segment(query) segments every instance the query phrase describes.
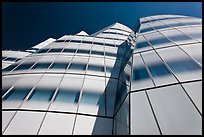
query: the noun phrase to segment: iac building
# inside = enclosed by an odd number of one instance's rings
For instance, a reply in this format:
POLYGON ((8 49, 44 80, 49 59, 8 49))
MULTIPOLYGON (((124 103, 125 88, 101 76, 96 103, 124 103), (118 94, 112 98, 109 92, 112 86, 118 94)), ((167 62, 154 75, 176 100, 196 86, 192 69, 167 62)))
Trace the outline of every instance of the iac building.
POLYGON ((2 134, 5 135, 11 134, 18 135, 26 134, 31 135, 57 134, 58 135, 76 135, 80 134, 97 135, 202 135, 202 19, 198 18, 180 15, 155 15, 141 18, 140 17, 138 26, 132 30, 126 26, 119 23, 115 23, 91 35, 83 31, 80 32, 75 35, 65 35, 58 39, 50 38, 24 51, 10 50, 2 50, 2 134))

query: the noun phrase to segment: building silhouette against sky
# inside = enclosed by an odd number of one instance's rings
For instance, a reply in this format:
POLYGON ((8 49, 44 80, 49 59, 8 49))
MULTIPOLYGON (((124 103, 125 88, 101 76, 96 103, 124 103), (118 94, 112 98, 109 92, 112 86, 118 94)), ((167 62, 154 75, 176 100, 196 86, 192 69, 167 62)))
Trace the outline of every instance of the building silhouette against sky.
POLYGON ((119 23, 115 23, 91 35, 88 34, 83 30, 75 35, 65 35, 58 39, 50 38, 43 42, 24 51, 14 51, 6 50, 2 51, 2 134, 6 135, 9 134, 57 134, 66 135, 89 134, 119 135, 123 134, 130 135, 151 134, 149 135, 202 134, 202 19, 180 15, 157 15, 140 18, 137 27, 133 30, 119 23))

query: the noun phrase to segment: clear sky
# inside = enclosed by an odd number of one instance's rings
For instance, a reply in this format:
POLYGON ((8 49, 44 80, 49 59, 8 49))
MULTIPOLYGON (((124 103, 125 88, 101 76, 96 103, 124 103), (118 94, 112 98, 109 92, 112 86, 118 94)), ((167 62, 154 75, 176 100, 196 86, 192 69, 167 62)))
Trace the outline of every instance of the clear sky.
POLYGON ((198 17, 202 18, 202 2, 33 2, 29 2, 25 3, 21 2, 2 2, 2 49, 14 49, 25 50, 51 37, 57 39, 64 35, 75 34, 83 30, 90 34, 94 33, 99 30, 113 23, 118 22, 123 24, 134 30, 137 20, 141 17, 160 14, 177 14, 198 17))

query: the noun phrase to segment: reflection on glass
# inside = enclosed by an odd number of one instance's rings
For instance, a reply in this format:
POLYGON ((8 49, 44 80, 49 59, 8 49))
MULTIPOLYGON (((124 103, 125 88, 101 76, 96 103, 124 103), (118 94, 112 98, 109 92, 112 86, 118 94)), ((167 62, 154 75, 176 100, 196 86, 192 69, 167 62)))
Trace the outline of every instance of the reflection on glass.
POLYGON ((149 77, 148 73, 146 69, 147 68, 141 67, 139 68, 135 68, 133 71, 132 79, 136 81, 139 80, 148 79, 149 77))
POLYGON ((104 55, 104 52, 96 51, 91 51, 91 54, 100 55, 104 55))
POLYGON ((178 41, 187 40, 193 39, 189 37, 186 35, 182 34, 178 35, 180 34, 175 34, 171 36, 166 36, 169 38, 174 41, 178 41))
POLYGON ((140 48, 149 47, 149 43, 148 45, 147 41, 143 41, 141 42, 137 42, 136 45, 136 49, 140 48))
POLYGON ((3 69, 2 72, 5 72, 13 70, 15 67, 19 65, 20 64, 13 64, 3 69))
POLYGON ((48 53, 55 52, 61 52, 62 49, 51 49, 51 51, 50 49, 48 53))
POLYGON ((50 49, 39 49, 39 50, 34 53, 45 53, 50 49))
POLYGON ((158 77, 163 76, 171 74, 170 73, 166 67, 165 68, 164 64, 155 64, 153 65, 148 65, 148 67, 150 71, 152 76, 154 77, 158 77))
POLYGON ((179 60, 166 62, 172 70, 173 72, 177 72, 179 73, 191 71, 200 70, 202 69, 197 63, 190 59, 187 59, 183 60, 179 60))
POLYGON ((154 29, 150 27, 150 28, 141 29, 140 32, 141 33, 152 31, 154 30, 154 29))
POLYGON ((78 53, 87 54, 89 54, 90 51, 88 50, 84 50, 80 49, 76 52, 78 53))
POLYGON ((66 69, 69 63, 58 62, 54 62, 51 66, 50 69, 66 69))
POLYGON ((55 89, 43 88, 35 88, 29 98, 29 101, 50 101, 54 93, 55 89))
POLYGON ((3 99, 3 100, 7 100, 16 101, 14 100, 20 101, 18 100, 23 101, 24 99, 31 89, 32 88, 16 88, 14 87, 13 89, 9 91, 9 92, 3 99))
POLYGON ((86 68, 86 64, 84 64, 72 63, 69 67, 69 69, 83 70, 87 69, 86 68))
POLYGON ((22 63, 22 64, 18 66, 15 70, 27 70, 35 63, 22 63))
POLYGON ((71 53, 75 53, 76 49, 65 49, 61 52, 71 53))
POLYGON ((100 66, 92 65, 88 65, 88 70, 95 71, 104 72, 104 66, 100 66))
POLYGON ((37 63, 30 69, 47 69, 50 65, 52 63, 37 63))
POLYGON ((66 102, 71 103, 78 103, 80 92, 81 91, 75 92, 77 91, 71 91, 71 89, 59 89, 59 90, 55 99, 55 102, 59 102, 66 103, 66 102))
POLYGON ((103 95, 99 93, 90 92, 84 91, 83 90, 82 96, 80 102, 80 103, 84 104, 95 105, 100 105, 104 104, 105 101, 103 95))
POLYGON ((151 44, 155 46, 156 45, 168 43, 171 43, 168 39, 163 36, 160 37, 152 39, 148 39, 151 44))

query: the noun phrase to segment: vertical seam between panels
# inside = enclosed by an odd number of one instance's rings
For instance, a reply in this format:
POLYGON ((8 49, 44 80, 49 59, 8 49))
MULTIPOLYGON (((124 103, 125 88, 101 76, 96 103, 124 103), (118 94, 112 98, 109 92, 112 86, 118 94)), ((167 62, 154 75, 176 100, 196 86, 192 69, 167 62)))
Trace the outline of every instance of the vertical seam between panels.
POLYGON ((149 97, 146 90, 145 89, 145 93, 149 104, 153 115, 156 123, 157 125, 157 127, 159 131, 160 135, 162 135, 161 127, 159 126, 159 122, 158 121, 155 113, 153 109, 153 106, 152 105, 149 97))

